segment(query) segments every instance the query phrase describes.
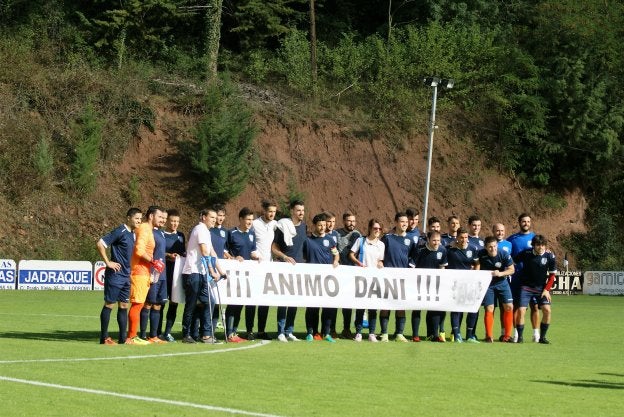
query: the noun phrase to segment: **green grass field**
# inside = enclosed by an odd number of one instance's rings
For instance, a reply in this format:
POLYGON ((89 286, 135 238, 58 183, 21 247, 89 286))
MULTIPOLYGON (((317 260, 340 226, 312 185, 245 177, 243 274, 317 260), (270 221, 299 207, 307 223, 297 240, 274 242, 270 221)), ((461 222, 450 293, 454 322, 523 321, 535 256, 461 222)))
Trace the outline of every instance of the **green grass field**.
MULTIPOLYGON (((124 415, 150 416, 261 415, 286 416, 412 416, 421 414, 471 416, 497 415, 562 416, 621 416, 624 412, 624 345, 622 341, 624 301, 623 297, 555 296, 553 308, 553 324, 549 332, 552 344, 502 344, 372 343, 341 340, 334 344, 324 342, 227 344, 215 346, 176 344, 141 346, 107 346, 98 344, 99 320, 102 292, 0 291, 0 389, 2 393, 0 416, 112 416, 124 415)), ((297 331, 304 328, 302 307, 297 316, 297 331)), ((271 311, 269 327, 275 329, 275 313, 271 311)), ((116 337, 116 322, 113 315, 110 332, 116 337)), ((482 321, 478 333, 483 336, 482 321)))

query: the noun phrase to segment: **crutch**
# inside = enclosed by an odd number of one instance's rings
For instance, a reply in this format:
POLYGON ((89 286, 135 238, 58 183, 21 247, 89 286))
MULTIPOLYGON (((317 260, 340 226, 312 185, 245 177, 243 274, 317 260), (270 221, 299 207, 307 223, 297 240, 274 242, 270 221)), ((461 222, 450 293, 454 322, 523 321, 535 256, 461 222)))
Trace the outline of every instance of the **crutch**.
MULTIPOLYGON (((214 282, 217 290, 217 300, 219 307, 219 313, 224 331, 225 339, 225 343, 228 343, 228 339, 226 323, 225 311, 223 311, 218 282, 214 282)), ((217 271, 216 262, 217 259, 214 256, 211 260, 212 265, 215 271, 217 271)), ((227 279, 227 275, 222 275, 219 279, 227 279)))

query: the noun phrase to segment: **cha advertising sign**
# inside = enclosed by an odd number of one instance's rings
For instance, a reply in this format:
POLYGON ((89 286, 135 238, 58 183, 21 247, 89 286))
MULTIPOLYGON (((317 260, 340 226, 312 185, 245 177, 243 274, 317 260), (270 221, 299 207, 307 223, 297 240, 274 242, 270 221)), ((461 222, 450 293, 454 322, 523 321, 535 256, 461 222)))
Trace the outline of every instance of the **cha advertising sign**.
POLYGON ((583 293, 583 273, 580 271, 570 271, 566 272, 560 271, 556 274, 554 284, 551 290, 551 294, 556 295, 578 295, 583 293))
POLYGON ((14 260, 4 259, 0 259, 0 289, 15 289, 16 279, 16 264, 14 260))
POLYGON ((593 295, 597 294, 604 295, 624 295, 624 271, 587 271, 584 275, 584 280, 583 293, 593 295))
POLYGON ((20 290, 91 290, 93 285, 93 268, 91 262, 87 261, 59 261, 37 260, 23 260, 19 262, 17 288, 20 290))

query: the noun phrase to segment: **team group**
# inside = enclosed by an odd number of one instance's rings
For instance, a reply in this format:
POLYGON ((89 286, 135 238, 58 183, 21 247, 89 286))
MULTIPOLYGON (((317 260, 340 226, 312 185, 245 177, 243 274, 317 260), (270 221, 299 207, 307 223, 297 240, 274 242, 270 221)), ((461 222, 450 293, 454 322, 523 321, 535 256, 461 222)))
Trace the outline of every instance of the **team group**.
MULTIPOLYGON (((530 310, 534 342, 550 344, 546 336, 551 319, 551 288, 554 282, 556 267, 554 254, 548 249, 546 237, 531 232, 531 216, 523 212, 518 218, 518 231, 505 239, 505 226, 499 222, 492 226, 492 235, 482 239, 480 217, 470 216, 467 228, 462 227, 457 216, 448 217, 448 232, 441 233, 441 220, 434 216, 427 220, 426 235, 418 230, 419 212, 411 207, 395 214, 393 227, 385 233, 382 222, 373 218, 368 221, 366 235, 356 229, 356 216, 350 212, 342 214, 343 227, 335 230, 336 216, 326 211, 313 216, 310 235, 305 220, 305 207, 303 201, 290 202, 290 216, 276 221, 277 203, 263 200, 261 216, 255 218, 252 209, 244 208, 239 211, 237 226, 228 230, 223 225, 226 215, 225 206, 219 205, 200 211, 199 222, 192 230, 187 241, 184 234, 179 231, 180 213, 152 205, 144 215, 137 207, 127 211, 127 221, 97 241, 97 249, 106 264, 104 280, 104 305, 101 311, 100 344, 145 344, 175 342, 172 331, 177 315, 178 304, 170 300, 176 257, 185 257, 181 276, 185 301, 182 316, 182 343, 218 343, 214 333, 221 315, 227 341, 235 343, 258 339, 270 339, 266 331, 269 306, 228 305, 223 312, 214 295, 215 282, 227 278, 217 259, 230 259, 342 265, 376 268, 419 268, 478 269, 491 271, 492 279, 483 301, 485 330, 484 342, 493 343, 494 307, 499 306, 501 327, 499 341, 522 343, 526 309, 530 310), (110 337, 108 331, 111 314, 116 303, 119 329, 117 342, 110 337), (244 306, 246 334, 244 339, 237 332, 244 306), (257 333, 253 330, 257 310, 257 333)), ((362 342, 364 329, 368 328, 368 341, 387 342, 390 311, 379 311, 380 337, 376 333, 378 310, 355 309, 355 333, 351 332, 352 309, 342 309, 343 328, 340 337, 362 342)), ((306 307, 305 312, 306 340, 335 342, 338 309, 306 307)), ((476 335, 479 312, 466 314, 465 338, 460 331, 464 313, 450 312, 450 340, 456 343, 480 343, 476 335)), ((277 307, 277 340, 281 342, 300 341, 294 332, 297 307, 277 307)), ((412 338, 404 337, 406 311, 395 311, 395 329, 393 340, 401 342, 420 342, 421 311, 411 311, 412 338)), ((426 340, 447 342, 445 327, 446 312, 426 311, 426 340)))

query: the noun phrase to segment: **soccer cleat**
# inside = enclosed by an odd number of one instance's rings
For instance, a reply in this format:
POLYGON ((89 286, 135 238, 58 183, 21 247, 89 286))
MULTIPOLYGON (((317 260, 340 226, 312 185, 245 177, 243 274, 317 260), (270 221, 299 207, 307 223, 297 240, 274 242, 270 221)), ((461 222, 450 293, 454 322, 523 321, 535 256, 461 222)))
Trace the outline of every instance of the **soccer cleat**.
POLYGON ((486 337, 484 341, 486 342, 484 343, 493 343, 493 338, 491 337, 486 337))
POLYGON ((532 342, 538 343, 540 339, 540 336, 535 334, 532 337, 532 342))
POLYGON ((167 342, 155 336, 156 337, 152 337, 148 339, 147 340, 147 341, 153 344, 166 344, 167 342))
POLYGON ((222 344, 222 342, 211 336, 205 336, 201 338, 201 342, 205 344, 222 344))
POLYGON ((499 338, 499 342, 505 342, 505 336, 503 335, 502 334, 499 338))
POLYGON ((397 334, 395 337, 395 341, 398 342, 407 342, 407 340, 403 334, 397 334))
POLYGON ((152 344, 147 340, 141 339, 140 337, 136 336, 130 339, 131 343, 128 343, 128 339, 126 340, 126 344, 143 345, 147 345, 152 344))
POLYGON ((462 339, 461 335, 457 335, 459 336, 455 336, 454 341, 454 343, 463 343, 463 337, 462 339))
POLYGON ((246 340, 248 341, 252 341, 256 340, 256 337, 254 333, 252 332, 247 332, 246 336, 246 340))
POLYGON ((547 339, 544 337, 545 338, 540 338, 538 343, 543 344, 550 344, 551 342, 547 339))
POLYGON ((306 341, 311 342, 315 340, 313 335, 311 334, 307 334, 306 337, 306 341))
POLYGON ((294 334, 291 333, 287 335, 288 340, 291 341, 297 342, 301 340, 297 338, 294 334))
POLYGON ((523 343, 523 337, 521 337, 519 336, 515 341, 515 343, 523 343))
POLYGON ((331 334, 327 334, 324 338, 324 340, 331 343, 335 343, 337 341, 333 338, 332 338, 331 334))
POLYGON ((351 339, 355 336, 354 335, 350 330, 351 329, 344 329, 341 333, 341 338, 347 339, 351 339))
POLYGON ((446 340, 446 333, 443 331, 442 330, 439 334, 440 338, 444 339, 445 342, 446 340))
POLYGON ((109 345, 115 345, 118 343, 111 339, 111 337, 108 337, 102 341, 100 341, 100 344, 109 345))
POLYGON ((467 343, 475 344, 479 344, 480 342, 475 338, 477 337, 471 337, 467 339, 466 342, 467 343))
POLYGON ((513 340, 513 338, 508 336, 504 336, 499 339, 501 343, 514 343, 513 340))
POLYGON ((257 334, 257 338, 263 340, 269 340, 271 339, 266 332, 258 332, 257 334))
POLYGON ((238 336, 236 333, 232 333, 229 337, 228 335, 228 342, 233 343, 237 343, 246 342, 247 340, 238 336))
POLYGON ((192 344, 196 343, 195 339, 194 339, 189 335, 185 336, 184 336, 182 340, 182 343, 192 344))
POLYGON ((368 337, 369 342, 373 342, 374 343, 378 342, 377 338, 375 334, 370 334, 368 337))
POLYGON ((356 342, 361 342, 362 340, 362 335, 359 333, 357 333, 354 338, 353 340, 356 342))
POLYGON ((317 341, 322 341, 323 339, 323 338, 319 333, 315 333, 313 337, 314 340, 317 341))
POLYGON ((426 337, 426 341, 438 341, 434 339, 433 335, 429 335, 426 337))
POLYGON ((412 342, 416 342, 417 343, 421 341, 422 340, 418 337, 420 336, 413 336, 412 338, 412 342))
POLYGON ((278 341, 285 343, 289 342, 288 341, 285 335, 283 334, 279 334, 277 338, 278 341))
POLYGON ((382 334, 380 340, 382 342, 387 342, 389 341, 388 334, 382 334))
POLYGON ((444 339, 441 335, 439 337, 438 335, 437 341, 441 343, 445 343, 446 341, 445 337, 444 339))
POLYGON ((164 340, 170 343, 175 343, 176 341, 174 337, 170 334, 167 334, 163 336, 163 340, 164 340))

